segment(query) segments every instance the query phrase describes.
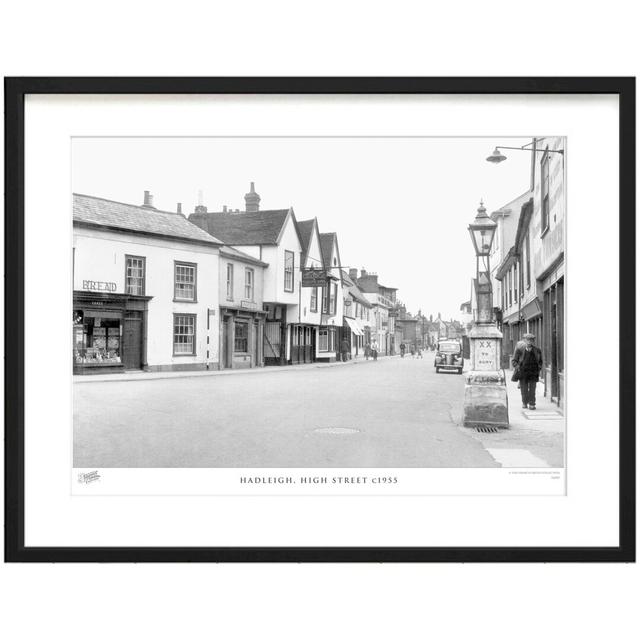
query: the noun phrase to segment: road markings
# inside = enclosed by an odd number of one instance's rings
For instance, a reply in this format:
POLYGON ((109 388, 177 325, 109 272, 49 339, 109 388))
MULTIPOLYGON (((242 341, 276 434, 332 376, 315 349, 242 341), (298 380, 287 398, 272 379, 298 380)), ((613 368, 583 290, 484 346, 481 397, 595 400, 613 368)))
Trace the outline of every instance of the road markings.
POLYGON ((551 466, 543 460, 535 456, 525 449, 486 448, 489 453, 502 467, 548 467, 551 466))

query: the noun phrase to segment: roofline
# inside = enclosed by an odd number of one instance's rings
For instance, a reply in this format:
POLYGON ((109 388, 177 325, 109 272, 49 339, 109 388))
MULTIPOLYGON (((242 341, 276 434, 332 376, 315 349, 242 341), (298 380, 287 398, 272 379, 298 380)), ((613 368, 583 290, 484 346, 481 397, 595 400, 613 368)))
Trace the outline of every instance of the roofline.
POLYGON ((71 195, 84 197, 96 200, 101 200, 107 202, 133 207, 147 211, 154 211, 158 213, 163 213, 171 215, 184 217, 188 221, 187 216, 176 211, 169 211, 158 209, 159 208, 132 204, 101 197, 85 194, 74 192, 73 191, 71 195))
POLYGON ((108 231, 115 231, 121 233, 128 233, 133 235, 157 238, 182 242, 215 248, 223 246, 222 242, 218 241, 211 235, 212 241, 201 239, 188 238, 184 237, 137 230, 133 230, 128 228, 76 220, 73 220, 73 225, 84 228, 108 231))
POLYGON ((301 250, 303 250, 304 246, 298 227, 297 220, 294 212, 293 207, 289 207, 288 211, 279 233, 275 244, 279 245, 287 223, 290 217, 293 221, 295 230, 301 250))
POLYGON ((259 266, 267 267, 270 265, 262 261, 236 249, 236 251, 241 255, 237 255, 232 252, 226 253, 225 249, 229 248, 233 248, 233 245, 223 244, 225 245, 220 246, 220 252, 223 253, 233 259, 245 262, 259 266))

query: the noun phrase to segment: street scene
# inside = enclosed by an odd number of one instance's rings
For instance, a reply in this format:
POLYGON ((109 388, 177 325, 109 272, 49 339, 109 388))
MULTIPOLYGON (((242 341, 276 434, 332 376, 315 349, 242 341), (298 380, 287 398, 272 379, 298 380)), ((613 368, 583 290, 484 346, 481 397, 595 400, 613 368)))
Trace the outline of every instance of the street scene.
MULTIPOLYGON (((523 415, 516 403, 510 429, 487 434, 461 426, 464 379, 454 373, 435 374, 433 351, 421 359, 401 356, 323 365, 305 365, 300 369, 264 369, 183 377, 134 379, 135 374, 118 381, 95 381, 88 378, 75 386, 75 423, 74 458, 77 467, 401 467, 489 467, 510 466, 562 467, 563 420, 550 403, 544 419, 523 415), (106 403, 113 408, 105 421, 101 407, 106 403)), ((511 396, 518 401, 516 383, 511 383, 511 396)))
POLYGON ((74 142, 72 363, 73 367, 73 465, 78 468, 501 468, 563 468, 565 459, 564 270, 565 174, 564 137, 509 139, 219 139, 79 140, 74 142), (138 190, 139 179, 163 189, 162 206, 153 190, 138 190), (459 164, 454 174, 441 159, 447 154, 459 164), (212 210, 207 203, 213 198, 234 202, 212 210), (422 187, 424 169, 435 179, 422 187), (258 174, 264 182, 244 181, 258 174))

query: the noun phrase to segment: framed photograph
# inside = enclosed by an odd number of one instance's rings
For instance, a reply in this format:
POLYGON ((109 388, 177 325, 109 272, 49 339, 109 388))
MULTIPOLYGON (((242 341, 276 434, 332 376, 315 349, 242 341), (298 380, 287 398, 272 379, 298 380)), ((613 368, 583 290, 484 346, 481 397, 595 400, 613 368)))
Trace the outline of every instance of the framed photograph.
POLYGON ((6 256, 5 283, 6 510, 5 557, 7 561, 221 562, 635 562, 635 78, 5 78, 6 256))

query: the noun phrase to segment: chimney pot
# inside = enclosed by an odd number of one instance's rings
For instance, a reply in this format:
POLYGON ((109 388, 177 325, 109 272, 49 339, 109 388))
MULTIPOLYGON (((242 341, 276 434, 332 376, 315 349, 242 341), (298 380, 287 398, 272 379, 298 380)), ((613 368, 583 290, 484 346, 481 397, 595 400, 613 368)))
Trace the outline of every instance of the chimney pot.
POLYGON ((148 190, 144 190, 144 201, 143 205, 144 207, 153 208, 153 195, 148 190))
POLYGON ((250 182, 250 189, 249 193, 245 194, 245 208, 246 212, 258 212, 261 198, 255 191, 255 186, 254 182, 250 182))
POLYGON ((177 203, 177 212, 178 214, 182 214, 182 203, 177 203))

